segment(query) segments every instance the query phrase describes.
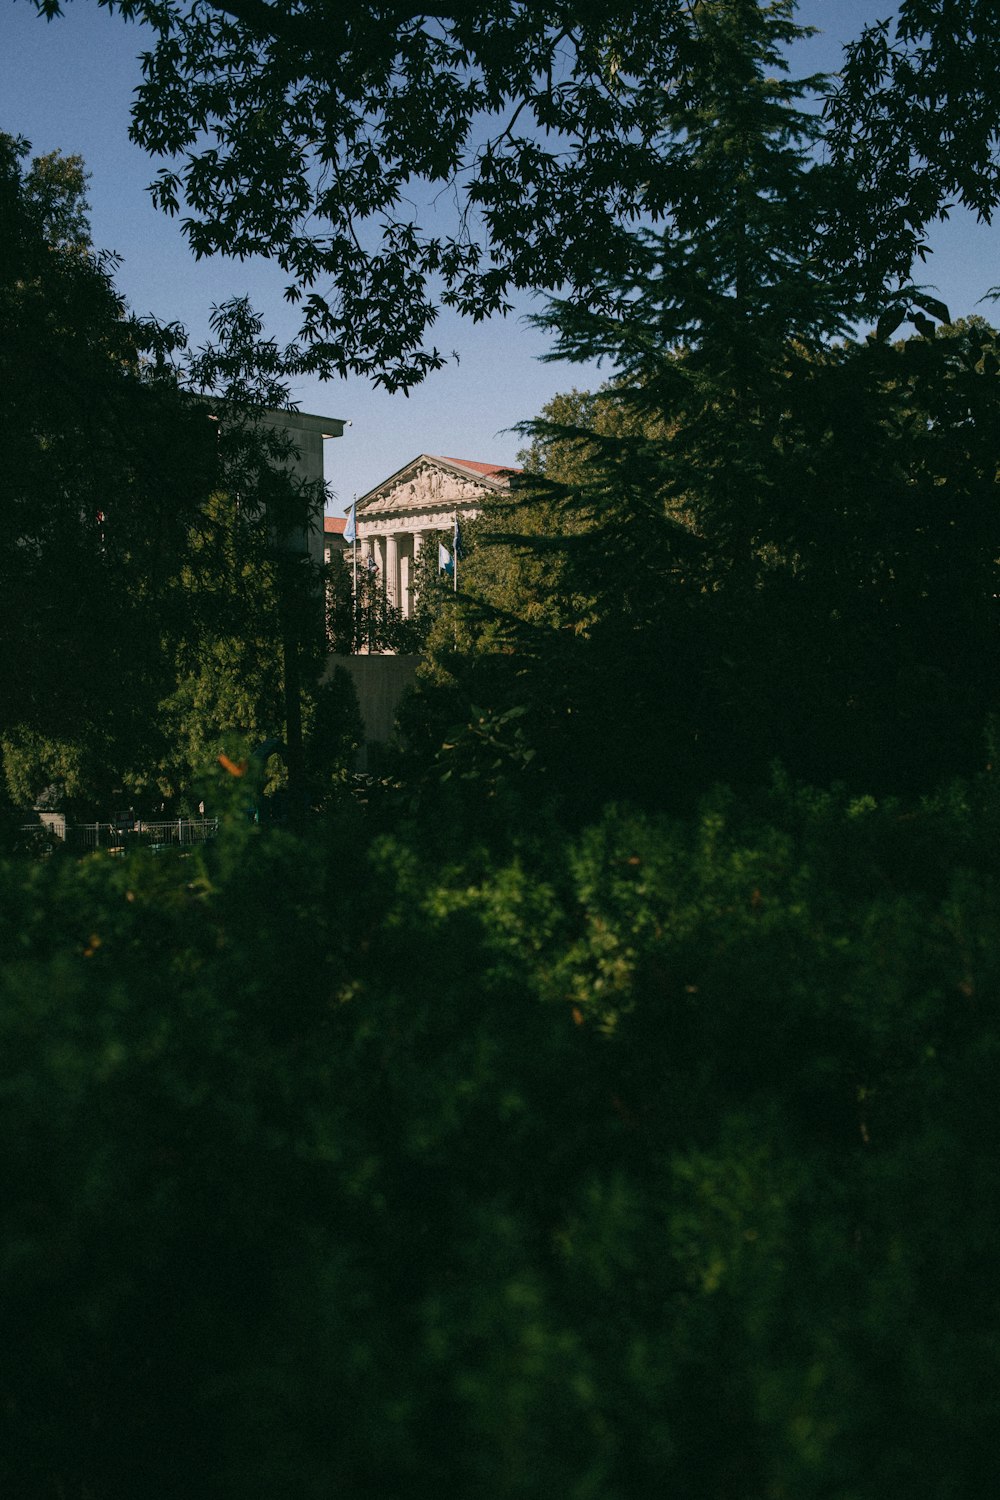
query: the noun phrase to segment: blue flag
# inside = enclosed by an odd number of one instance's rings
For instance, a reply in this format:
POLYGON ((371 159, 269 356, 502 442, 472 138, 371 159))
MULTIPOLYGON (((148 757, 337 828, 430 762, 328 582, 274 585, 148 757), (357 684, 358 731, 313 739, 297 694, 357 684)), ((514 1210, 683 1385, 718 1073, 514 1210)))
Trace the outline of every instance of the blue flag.
POLYGON ((343 535, 346 543, 352 545, 355 541, 357 536, 356 523, 356 501, 354 501, 347 512, 347 521, 343 535))
POLYGON ((454 521, 453 536, 453 555, 457 560, 461 560, 465 555, 459 524, 458 517, 456 514, 454 521))

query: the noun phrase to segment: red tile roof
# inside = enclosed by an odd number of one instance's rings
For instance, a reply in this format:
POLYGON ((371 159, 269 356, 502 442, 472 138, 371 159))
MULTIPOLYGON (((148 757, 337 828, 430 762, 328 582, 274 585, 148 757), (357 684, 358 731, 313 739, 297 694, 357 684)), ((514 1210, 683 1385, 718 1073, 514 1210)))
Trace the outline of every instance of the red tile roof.
POLYGON ((518 473, 522 471, 514 466, 506 465, 488 464, 477 461, 473 461, 441 455, 444 461, 459 465, 464 468, 485 476, 497 475, 507 473, 518 473))
POLYGON ((347 520, 346 516, 342 517, 328 516, 324 516, 324 534, 343 534, 345 530, 347 520))

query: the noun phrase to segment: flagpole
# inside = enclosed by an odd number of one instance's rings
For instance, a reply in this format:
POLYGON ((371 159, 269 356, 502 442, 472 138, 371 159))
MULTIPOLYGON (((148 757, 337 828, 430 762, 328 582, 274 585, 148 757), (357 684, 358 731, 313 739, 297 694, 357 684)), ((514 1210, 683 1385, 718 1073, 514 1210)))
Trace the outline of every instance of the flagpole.
POLYGON ((355 653, 359 645, 358 616, 358 548, 356 507, 357 503, 356 493, 352 505, 352 522, 354 531, 353 544, 353 614, 354 618, 353 639, 353 646, 355 653))
POLYGON ((453 558, 453 592, 457 593, 458 573, 458 546, 457 542, 458 534, 458 517, 456 510, 454 518, 452 544, 453 558))

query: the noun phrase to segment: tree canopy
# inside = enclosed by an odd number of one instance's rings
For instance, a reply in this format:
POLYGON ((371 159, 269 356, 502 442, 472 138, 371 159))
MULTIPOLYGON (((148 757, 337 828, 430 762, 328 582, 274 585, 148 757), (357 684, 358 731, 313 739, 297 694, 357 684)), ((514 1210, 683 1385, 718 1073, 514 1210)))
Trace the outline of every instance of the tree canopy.
MULTIPOLYGON (((295 5, 254 0, 107 0, 107 8, 153 28, 133 111, 132 137, 150 153, 168 158, 153 183, 154 200, 169 213, 180 213, 194 253, 272 257, 289 276, 287 297, 301 306, 301 366, 321 374, 363 372, 390 389, 408 389, 448 357, 432 340, 441 306, 479 318, 507 308, 518 289, 565 290, 586 303, 603 270, 628 266, 630 225, 665 220, 686 189, 663 153, 665 118, 696 91, 704 4, 564 3, 560 0, 461 0, 427 6, 371 0, 299 0, 295 5)), ((914 259, 925 252, 926 225, 957 199, 987 217, 998 199, 997 16, 991 0, 902 0, 897 21, 874 21, 849 45, 839 87, 814 79, 814 107, 825 102, 834 128, 828 143, 828 200, 817 221, 817 255, 833 273, 849 271, 875 312, 891 291, 908 286, 914 259)), ((43 16, 58 16, 61 0, 33 0, 43 16)))
POLYGON ((831 151, 847 168, 854 187, 842 219, 842 252, 851 255, 851 237, 869 246, 870 273, 877 278, 908 277, 913 258, 924 253, 927 225, 959 203, 988 222, 1000 200, 1000 13, 992 0, 901 0, 895 18, 874 19, 847 47, 840 85, 829 101, 831 151))
POLYGON ((19 805, 105 806, 114 787, 148 805, 177 798, 228 733, 258 742, 285 733, 283 648, 292 648, 307 680, 319 678, 323 643, 321 589, 305 558, 288 553, 287 545, 321 509, 321 496, 287 471, 288 436, 257 421, 262 408, 286 402, 285 359, 242 298, 214 311, 212 344, 185 357, 182 330, 138 319, 129 312, 114 286, 115 259, 91 245, 83 162, 56 154, 27 161, 28 143, 0 135, 0 206, 6 231, 0 249, 0 434, 5 457, 0 486, 0 739, 8 788, 19 805))
MULTIPOLYGON (((341 6, 313 0, 292 7, 253 0, 191 5, 185 0, 113 0, 110 8, 148 23, 156 32, 133 113, 132 136, 149 151, 180 159, 159 171, 153 197, 171 214, 186 205, 185 229, 195 254, 262 255, 276 259, 290 277, 288 296, 301 304, 306 366, 320 372, 367 372, 391 389, 408 387, 445 358, 428 340, 439 302, 479 318, 506 307, 515 288, 571 285, 585 292, 599 260, 621 251, 624 225, 640 213, 658 213, 668 188, 656 169, 660 81, 682 69, 688 19, 683 5, 509 3, 416 5, 357 0, 341 6)), ((35 0, 43 14, 58 14, 58 0, 35 0)))
POLYGON ((171 584, 188 526, 214 480, 214 456, 204 412, 183 399, 165 357, 171 336, 130 316, 112 284, 113 259, 94 250, 88 234, 84 169, 78 157, 49 156, 26 165, 27 143, 0 135, 0 191, 4 229, 0 260, 0 434, 4 455, 0 486, 0 734, 20 725, 30 734, 90 740, 102 758, 110 742, 134 744, 166 678, 162 641, 169 622, 171 584))
POLYGON ((450 619, 432 640, 439 676, 465 687, 470 735, 482 718, 519 709, 540 797, 575 795, 583 807, 607 792, 668 804, 717 776, 752 784, 776 758, 806 777, 869 786, 929 785, 950 768, 974 769, 980 762, 998 662, 995 418, 997 333, 979 319, 950 326, 947 308, 913 287, 867 339, 852 336, 868 297, 848 265, 835 277, 819 251, 841 173, 814 150, 825 126, 807 105, 814 80, 788 77, 785 49, 798 33, 790 6, 721 1, 696 7, 686 80, 663 105, 663 166, 677 186, 665 225, 635 227, 627 269, 606 271, 590 299, 556 298, 540 320, 555 336, 553 358, 610 361, 616 373, 597 398, 560 398, 532 425, 534 474, 494 520, 465 571, 464 636, 450 619), (890 343, 908 312, 917 336, 890 343))

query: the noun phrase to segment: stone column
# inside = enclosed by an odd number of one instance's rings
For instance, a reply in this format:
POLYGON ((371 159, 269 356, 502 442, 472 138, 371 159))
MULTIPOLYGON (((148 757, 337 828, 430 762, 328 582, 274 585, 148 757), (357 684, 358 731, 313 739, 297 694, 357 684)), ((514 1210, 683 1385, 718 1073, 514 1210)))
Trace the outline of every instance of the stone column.
POLYGON ((403 543, 399 548, 399 567, 400 605, 404 618, 410 618, 413 612, 412 601, 412 556, 403 543))
POLYGON ((413 533, 413 559, 411 571, 411 611, 415 607, 417 599, 417 586, 416 582, 418 562, 420 557, 422 548, 429 534, 425 531, 418 531, 413 533))
POLYGON ((388 534, 385 539, 386 547, 386 561, 385 580, 387 601, 399 608, 400 603, 399 580, 399 557, 398 540, 396 534, 388 534))

